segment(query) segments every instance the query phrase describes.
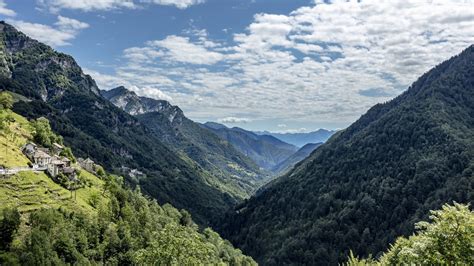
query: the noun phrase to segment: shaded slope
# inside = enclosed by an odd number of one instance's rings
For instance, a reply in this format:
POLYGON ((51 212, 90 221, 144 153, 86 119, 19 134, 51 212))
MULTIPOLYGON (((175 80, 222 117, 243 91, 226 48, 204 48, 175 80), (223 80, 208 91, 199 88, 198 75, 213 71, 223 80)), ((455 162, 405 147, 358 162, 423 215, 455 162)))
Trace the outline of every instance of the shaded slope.
POLYGON ((303 160, 307 157, 316 149, 324 143, 310 143, 308 144, 307 144, 302 147, 292 155, 282 162, 275 166, 272 170, 273 172, 278 173, 284 173, 292 168, 299 162, 303 160))
POLYGON ((184 208, 190 211, 199 223, 204 224, 218 216, 235 201, 207 182, 205 174, 198 166, 184 160, 165 146, 143 125, 137 119, 121 110, 101 97, 94 81, 90 76, 84 74, 72 57, 55 51, 50 47, 29 38, 4 22, 0 23, 0 49, 4 52, 0 61, 8 63, 2 66, 0 87, 28 97, 31 101, 18 102, 13 109, 29 118, 44 116, 49 119, 54 130, 63 136, 66 144, 72 147, 79 157, 90 157, 111 171, 119 172, 122 166, 140 169, 148 177, 140 180, 128 178, 128 182, 141 185, 143 191, 163 203, 168 202, 179 208, 184 208))
POLYGON ((271 170, 276 165, 282 162, 298 150, 298 148, 290 144, 284 142, 272 136, 266 135, 259 135, 254 133, 237 127, 229 128, 221 124, 209 122, 201 125, 211 130, 221 138, 234 146, 239 151, 243 154, 249 157, 261 167, 267 170, 271 170))
POLYGON ((209 130, 192 121, 185 116, 180 108, 172 105, 168 102, 163 100, 157 100, 139 96, 123 87, 119 87, 108 91, 100 91, 103 96, 117 106, 135 116, 155 133, 159 139, 174 149, 186 155, 207 171, 215 178, 212 181, 218 188, 239 200, 249 197, 262 181, 264 176, 255 164, 248 158, 239 152, 230 144, 222 140, 209 130))
POLYGON ((229 215, 221 231, 232 241, 259 261, 268 265, 279 264, 335 264, 346 260, 350 248, 359 255, 377 254, 383 250, 400 235, 408 235, 413 232, 413 223, 427 217, 429 209, 438 209, 443 204, 454 200, 461 203, 474 203, 474 46, 471 46, 459 55, 439 65, 421 77, 402 95, 387 103, 376 105, 346 130, 339 132, 290 172, 258 195, 239 207, 237 212, 229 215))

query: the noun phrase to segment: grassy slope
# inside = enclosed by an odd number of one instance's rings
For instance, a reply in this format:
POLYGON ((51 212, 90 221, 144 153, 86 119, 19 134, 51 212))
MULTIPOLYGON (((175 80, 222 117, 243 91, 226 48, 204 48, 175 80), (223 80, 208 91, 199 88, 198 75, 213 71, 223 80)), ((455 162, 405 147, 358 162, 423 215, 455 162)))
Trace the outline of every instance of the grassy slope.
MULTIPOLYGON (((89 203, 90 198, 95 194, 102 193, 102 189, 103 181, 97 177, 81 169, 81 176, 88 180, 89 186, 77 190, 76 196, 75 200, 71 198, 71 193, 67 190, 54 182, 44 172, 22 172, 7 178, 0 178, 0 208, 11 207, 16 207, 23 213, 42 208, 53 208, 64 207, 73 210, 79 209, 87 213, 95 214, 95 210, 89 203)), ((16 133, 16 138, 13 142, 11 138, 7 138, 4 134, 0 134, 0 163, 8 168, 22 166, 26 166, 29 161, 20 150, 22 145, 26 143, 31 137, 31 128, 28 121, 23 117, 10 111, 2 111, 0 115, 5 116, 7 112, 15 118, 15 122, 9 125, 11 130, 16 133), (6 148, 7 152, 5 154, 5 144, 7 144, 6 148)), ((103 201, 107 198, 101 197, 103 201)))

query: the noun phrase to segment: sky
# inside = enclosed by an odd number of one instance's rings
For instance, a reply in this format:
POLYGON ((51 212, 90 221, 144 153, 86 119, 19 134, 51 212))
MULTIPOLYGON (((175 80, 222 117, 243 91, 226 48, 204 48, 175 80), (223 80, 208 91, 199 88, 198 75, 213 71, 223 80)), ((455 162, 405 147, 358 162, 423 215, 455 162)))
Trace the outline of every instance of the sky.
POLYGON ((237 0, 0 0, 0 18, 10 23, 31 37, 48 44, 57 50, 74 56, 84 71, 95 79, 99 87, 106 90, 123 85, 142 96, 167 100, 181 108, 189 118, 199 122, 213 121, 253 130, 266 130, 278 132, 306 132, 320 128, 337 129, 347 127, 375 104, 386 102, 406 90, 420 75, 474 43, 474 1, 437 0, 421 1, 392 1, 237 0))

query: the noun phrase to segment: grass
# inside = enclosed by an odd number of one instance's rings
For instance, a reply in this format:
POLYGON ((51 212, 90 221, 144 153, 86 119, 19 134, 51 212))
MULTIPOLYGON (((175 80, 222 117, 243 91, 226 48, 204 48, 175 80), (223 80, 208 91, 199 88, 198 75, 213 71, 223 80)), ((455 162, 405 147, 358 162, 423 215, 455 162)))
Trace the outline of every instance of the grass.
POLYGON ((26 166, 29 161, 20 151, 21 147, 30 139, 32 138, 31 133, 32 129, 27 119, 15 113, 8 110, 7 111, 3 110, 5 111, 0 111, 0 116, 5 116, 10 115, 16 121, 9 125, 9 129, 14 134, 5 134, 5 131, 0 132, 0 165, 10 168, 11 167, 26 166))
MULTIPOLYGON (((95 215, 97 211, 90 203, 92 198, 102 194, 104 182, 96 176, 82 169, 80 169, 80 176, 87 181, 87 185, 83 188, 79 189, 75 192, 75 196, 71 197, 71 192, 56 183, 47 175, 43 172, 20 172, 15 175, 7 177, 0 177, 0 209, 8 207, 16 207, 23 214, 27 214, 32 211, 42 208, 57 208, 61 207, 76 211, 78 210, 95 215)), ((21 152, 21 146, 32 139, 32 130, 28 120, 21 116, 10 111, 0 111, 0 116, 11 115, 15 121, 9 125, 11 131, 15 133, 15 138, 7 136, 0 130, 0 164, 7 167, 27 166, 29 161, 27 157, 21 152)), ((106 203, 107 198, 99 196, 99 203, 106 203)), ((77 164, 75 167, 79 168, 77 164)))

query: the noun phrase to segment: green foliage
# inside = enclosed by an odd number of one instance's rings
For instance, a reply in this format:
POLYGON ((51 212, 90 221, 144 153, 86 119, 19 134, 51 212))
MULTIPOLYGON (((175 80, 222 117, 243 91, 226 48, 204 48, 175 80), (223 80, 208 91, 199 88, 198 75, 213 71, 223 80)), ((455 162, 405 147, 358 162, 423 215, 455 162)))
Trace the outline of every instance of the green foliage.
POLYGON ((259 262, 268 265, 295 263, 312 265, 341 263, 346 261, 350 249, 361 256, 380 255, 397 237, 411 235, 414 230, 414 222, 426 219, 428 210, 438 209, 446 202, 474 203, 474 97, 473 81, 474 73, 474 46, 470 46, 461 54, 441 64, 421 77, 402 95, 387 103, 376 105, 351 126, 335 135, 290 172, 244 203, 226 217, 219 232, 259 262))
POLYGON ((431 222, 420 222, 416 224, 417 232, 408 238, 402 237, 398 238, 386 253, 384 253, 378 261, 371 259, 361 259, 354 257, 351 251, 347 265, 355 266, 364 265, 474 265, 474 212, 469 210, 469 206, 456 203, 453 205, 444 204, 441 210, 431 211, 432 215, 430 216, 431 222))
MULTIPOLYGON (((98 210, 97 215, 91 216, 61 208, 57 209, 40 209, 31 213, 28 223, 30 227, 21 237, 25 242, 5 252, 0 258, 6 261, 18 261, 24 265, 100 264, 115 265, 157 265, 221 265, 235 263, 234 265, 255 265, 252 259, 243 255, 239 250, 234 249, 230 243, 223 240, 216 234, 211 235, 209 228, 203 233, 199 231, 185 211, 179 211, 169 205, 161 206, 155 201, 147 200, 138 190, 132 191, 123 187, 121 180, 111 176, 107 176, 106 194, 109 199, 107 204, 93 203, 98 210)), ((10 221, 19 221, 19 214, 16 219, 3 219, 2 224, 14 224, 8 227, 16 229, 2 230, 3 243, 8 245, 12 241, 11 237, 7 240, 5 232, 14 232, 19 225, 10 221)))
POLYGON ((64 149, 60 152, 60 156, 63 156, 67 158, 73 163, 77 162, 76 161, 76 159, 72 152, 71 148, 69 147, 64 147, 64 149))
POLYGON ((35 142, 43 146, 48 148, 52 147, 52 143, 57 143, 62 144, 62 139, 61 137, 56 135, 52 130, 48 119, 44 117, 40 117, 33 121, 32 125, 34 129, 34 133, 33 137, 35 142))
POLYGON ((9 109, 11 109, 13 105, 13 98, 10 93, 4 92, 0 92, 0 110, 9 109))
POLYGON ((19 212, 15 209, 6 208, 2 210, 0 224, 0 251, 4 250, 8 250, 10 244, 13 239, 13 234, 18 230, 20 223, 20 216, 19 212))
POLYGON ((455 203, 452 205, 444 205, 441 210, 431 211, 432 215, 430 216, 431 222, 420 222, 416 224, 417 234, 410 236, 408 239, 403 237, 399 238, 386 254, 382 256, 381 261, 390 264, 428 264, 465 265, 474 265, 474 212, 469 210, 468 206, 455 203))

